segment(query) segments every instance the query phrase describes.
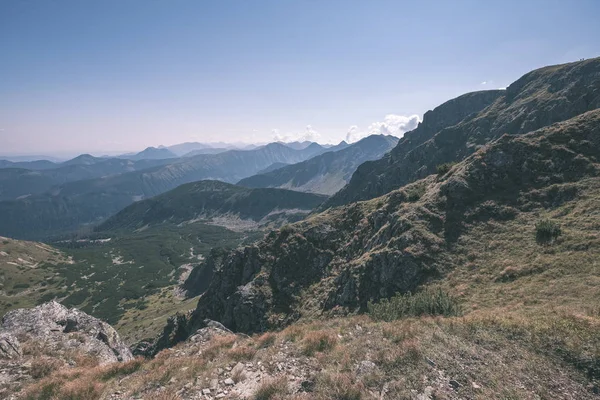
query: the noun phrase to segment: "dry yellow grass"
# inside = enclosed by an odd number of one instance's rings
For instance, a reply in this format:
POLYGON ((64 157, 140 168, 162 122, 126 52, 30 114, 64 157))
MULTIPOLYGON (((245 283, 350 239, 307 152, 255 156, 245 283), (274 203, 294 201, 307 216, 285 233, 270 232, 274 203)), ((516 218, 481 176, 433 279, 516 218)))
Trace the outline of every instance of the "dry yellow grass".
POLYGON ((304 337, 302 341, 302 350, 305 355, 311 356, 318 352, 325 352, 329 351, 334 348, 337 343, 337 337, 333 332, 325 331, 316 331, 308 332, 304 337))

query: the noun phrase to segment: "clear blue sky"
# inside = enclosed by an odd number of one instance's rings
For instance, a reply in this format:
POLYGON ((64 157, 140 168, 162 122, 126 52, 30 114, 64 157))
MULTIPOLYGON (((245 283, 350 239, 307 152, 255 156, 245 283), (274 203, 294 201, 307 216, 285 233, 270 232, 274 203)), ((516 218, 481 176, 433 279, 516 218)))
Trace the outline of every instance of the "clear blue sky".
POLYGON ((350 128, 359 136, 390 123, 401 131, 415 121, 408 117, 421 114, 444 101, 468 91, 504 87, 532 68, 600 55, 600 0, 528 1, 353 1, 167 0, 37 1, 0 0, 0 153, 35 153, 124 151, 188 141, 268 141, 274 138, 319 137, 322 142, 344 140, 350 128))

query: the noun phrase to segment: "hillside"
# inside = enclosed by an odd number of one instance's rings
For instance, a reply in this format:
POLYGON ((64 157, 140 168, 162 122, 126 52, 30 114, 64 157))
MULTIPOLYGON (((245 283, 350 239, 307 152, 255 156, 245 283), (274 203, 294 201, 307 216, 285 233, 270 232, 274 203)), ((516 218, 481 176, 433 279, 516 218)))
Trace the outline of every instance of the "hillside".
POLYGON ((242 180, 237 183, 241 186, 252 187, 274 187, 328 195, 332 195, 346 185, 359 165, 367 161, 379 159, 397 144, 398 139, 392 136, 372 135, 340 150, 327 152, 303 162, 268 171, 242 180))
MULTIPOLYGON (((469 283, 477 275, 481 281, 472 289, 467 282, 460 282, 461 290, 472 296, 471 304, 490 307, 500 304, 505 290, 534 291, 532 284, 557 289, 536 296, 539 306, 558 305, 584 307, 598 294, 598 284, 587 285, 599 278, 593 259, 600 251, 600 239, 597 234, 598 214, 594 205, 600 197, 600 111, 596 110, 523 136, 504 135, 455 166, 444 175, 431 176, 376 199, 330 210, 272 233, 254 245, 234 251, 219 263, 214 279, 187 323, 186 332, 193 332, 207 318, 218 320, 235 331, 258 332, 282 327, 302 317, 337 314, 365 310, 368 302, 415 290, 422 284, 436 282, 449 289, 460 274, 469 283), (536 242, 535 226, 542 218, 551 218, 565 230, 557 246, 547 247, 536 242), (578 282, 577 298, 571 298, 572 290, 559 291, 568 282, 578 282), (573 259, 578 259, 577 268, 557 274, 555 269, 571 263, 573 259), (502 255, 492 262, 486 249, 492 244, 502 255)), ((512 301, 523 301, 518 295, 512 301)))
POLYGON ((600 106, 600 57, 572 63, 547 67, 532 71, 510 85, 506 90, 469 93, 443 104, 424 115, 423 122, 414 130, 405 134, 396 147, 384 158, 361 165, 351 179, 349 184, 326 203, 323 208, 374 198, 435 172, 437 165, 459 161, 474 153, 482 146, 506 133, 520 135, 556 122, 563 121, 600 106))
MULTIPOLYGON (((253 150, 233 150, 218 154, 201 155, 189 158, 177 159, 173 162, 142 170, 71 182, 55 187, 47 192, 9 201, 0 201, 0 234, 16 238, 40 240, 85 228, 88 224, 98 223, 136 201, 163 193, 183 184, 205 179, 213 179, 234 182, 251 175, 277 162, 296 163, 326 151, 322 146, 315 144, 301 150, 295 150, 279 144, 272 144, 253 150)), ((165 160, 151 160, 143 162, 152 162, 163 163, 165 160)))
POLYGON ((257 227, 261 224, 273 223, 278 220, 293 221, 300 219, 324 201, 327 197, 278 189, 249 189, 217 181, 200 181, 189 184, 182 185, 175 189, 158 196, 132 204, 109 219, 98 227, 98 232, 124 229, 133 230, 166 223, 179 224, 203 220, 217 225, 257 227))
POLYGON ((59 264, 69 264, 70 260, 67 254, 43 243, 19 241, 4 237, 0 237, 0 314, 16 308, 35 306, 53 284, 56 279, 54 267, 59 264))

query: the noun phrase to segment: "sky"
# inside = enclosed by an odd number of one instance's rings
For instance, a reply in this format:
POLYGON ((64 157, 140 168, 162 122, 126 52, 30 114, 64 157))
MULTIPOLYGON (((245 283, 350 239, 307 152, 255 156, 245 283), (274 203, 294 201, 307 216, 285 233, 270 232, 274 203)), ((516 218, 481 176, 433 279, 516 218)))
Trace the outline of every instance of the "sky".
POLYGON ((503 88, 528 71, 542 66, 600 56, 600 0, 406 1, 338 0, 238 0, 114 0, 92 1, 70 0, 0 0, 0 154, 61 154, 121 152, 191 141, 260 143, 276 140, 314 140, 324 143, 355 141, 373 132, 400 135, 416 126, 424 113, 447 100, 470 91, 503 88))

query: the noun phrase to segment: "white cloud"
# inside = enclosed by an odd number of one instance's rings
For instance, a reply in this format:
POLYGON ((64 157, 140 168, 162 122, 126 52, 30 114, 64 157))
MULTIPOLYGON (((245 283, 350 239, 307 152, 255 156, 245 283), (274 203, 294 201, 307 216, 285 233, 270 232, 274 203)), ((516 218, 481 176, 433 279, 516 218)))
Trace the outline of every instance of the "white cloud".
POLYGON ((360 130, 358 126, 355 125, 350 127, 346 136, 346 141, 350 143, 355 142, 365 137, 372 135, 390 135, 398 137, 402 137, 407 132, 416 128, 421 120, 418 115, 405 116, 392 114, 387 114, 382 122, 377 122, 373 123, 365 130, 360 130))
POLYGON ((307 125, 304 132, 294 133, 282 133, 277 129, 273 129, 271 132, 274 141, 286 142, 292 142, 297 141, 301 142, 306 141, 317 142, 322 136, 311 125, 307 125))
POLYGON ((489 82, 486 81, 484 81, 480 83, 482 84, 480 85, 485 85, 489 82))

